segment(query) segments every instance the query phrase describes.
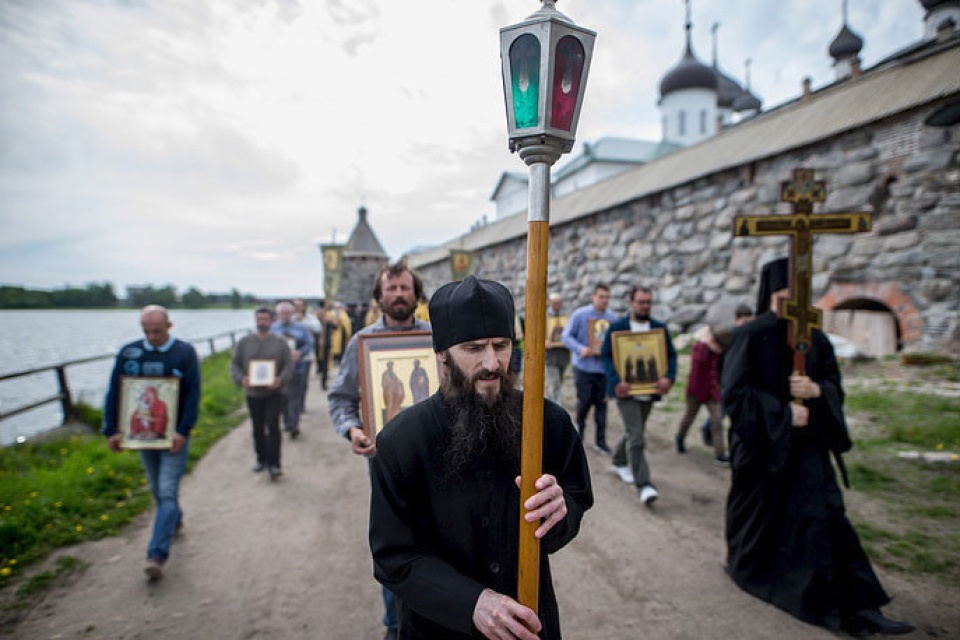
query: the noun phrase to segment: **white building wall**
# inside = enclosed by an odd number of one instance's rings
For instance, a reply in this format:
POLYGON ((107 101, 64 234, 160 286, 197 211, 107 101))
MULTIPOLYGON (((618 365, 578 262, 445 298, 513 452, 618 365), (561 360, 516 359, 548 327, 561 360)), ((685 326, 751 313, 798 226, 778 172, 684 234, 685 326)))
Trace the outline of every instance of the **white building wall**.
POLYGON ((681 144, 687 146, 694 144, 714 135, 716 131, 717 108, 715 91, 703 88, 692 88, 674 92, 661 98, 660 107, 665 127, 662 133, 665 141, 681 144))
POLYGON ((500 219, 526 210, 528 206, 528 191, 527 184, 515 181, 511 181, 502 187, 495 202, 496 204, 496 217, 500 219))

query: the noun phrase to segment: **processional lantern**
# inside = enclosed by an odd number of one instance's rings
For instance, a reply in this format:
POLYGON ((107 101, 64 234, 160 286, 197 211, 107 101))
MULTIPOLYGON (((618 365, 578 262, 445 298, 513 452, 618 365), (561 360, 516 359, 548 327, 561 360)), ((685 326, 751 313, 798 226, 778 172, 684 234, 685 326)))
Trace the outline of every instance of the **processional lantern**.
MULTIPOLYGON (((523 22, 500 29, 501 63, 511 153, 517 152, 530 169, 529 189, 525 325, 523 423, 521 450, 521 505, 536 492, 535 482, 542 473, 544 364, 551 166, 573 147, 596 35, 593 31, 578 26, 555 8, 555 0, 541 0, 543 6, 523 22)), ((540 548, 535 532, 539 523, 527 523, 521 506, 518 572, 518 602, 538 611, 540 548)))
POLYGON ((593 31, 578 26, 556 9, 554 0, 542 0, 542 8, 520 23, 500 29, 501 60, 508 126, 510 151, 514 152, 528 146, 547 143, 560 148, 560 153, 568 153, 573 147, 596 35, 593 31))

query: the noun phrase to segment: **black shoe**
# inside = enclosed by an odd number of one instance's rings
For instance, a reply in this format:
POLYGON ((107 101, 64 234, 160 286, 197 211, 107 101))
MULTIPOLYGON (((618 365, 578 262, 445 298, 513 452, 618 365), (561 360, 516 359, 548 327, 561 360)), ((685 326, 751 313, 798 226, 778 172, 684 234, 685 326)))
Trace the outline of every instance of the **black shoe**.
POLYGON ((713 446, 712 435, 712 430, 708 428, 701 427, 701 431, 702 439, 704 446, 711 447, 713 446))
POLYGON ((604 443, 597 443, 593 449, 602 455, 607 455, 607 456, 611 455, 611 451, 608 446, 604 443))
POLYGON ((730 461, 728 455, 720 454, 715 457, 715 464, 721 467, 728 468, 730 465, 730 461))
POLYGON ((298 429, 294 429, 289 431, 290 439, 294 440, 298 438, 300 434, 300 430, 298 429))
POLYGON ((398 636, 397 635, 397 629, 388 628, 384 637, 384 640, 397 640, 398 636))
POLYGON ((877 609, 867 609, 856 612, 844 625, 844 630, 854 634, 866 632, 889 635, 901 635, 913 632, 916 626, 908 622, 893 620, 886 617, 877 609))
POLYGON ((686 453, 686 448, 684 442, 679 436, 675 436, 675 444, 677 453, 681 454, 686 453))
POLYGON ((258 462, 253 466, 252 471, 256 473, 259 473, 265 470, 265 466, 262 462, 258 462))
POLYGON ((269 474, 271 481, 275 480, 283 474, 279 466, 269 466, 269 474))

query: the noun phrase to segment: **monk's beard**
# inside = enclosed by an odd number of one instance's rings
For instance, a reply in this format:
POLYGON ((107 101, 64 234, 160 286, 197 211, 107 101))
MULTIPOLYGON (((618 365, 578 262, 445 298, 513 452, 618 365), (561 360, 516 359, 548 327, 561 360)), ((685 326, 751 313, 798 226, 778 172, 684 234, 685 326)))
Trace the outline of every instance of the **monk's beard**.
POLYGON ((514 475, 519 474, 522 413, 522 395, 515 387, 515 374, 509 370, 496 372, 500 377, 500 390, 495 394, 486 395, 475 392, 475 383, 481 374, 469 378, 450 358, 447 375, 441 385, 441 392, 451 424, 450 436, 444 456, 444 477, 449 478, 455 477, 475 463, 482 456, 496 461, 514 475))

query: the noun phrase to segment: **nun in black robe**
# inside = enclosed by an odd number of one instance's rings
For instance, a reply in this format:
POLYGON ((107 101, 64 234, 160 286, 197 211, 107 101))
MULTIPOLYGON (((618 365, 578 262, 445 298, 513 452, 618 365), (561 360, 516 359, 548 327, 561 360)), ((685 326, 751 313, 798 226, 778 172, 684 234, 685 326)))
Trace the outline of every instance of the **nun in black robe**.
POLYGON ((847 484, 842 454, 852 448, 843 413, 844 393, 834 351, 826 336, 815 329, 806 362, 806 375, 820 387, 820 396, 806 401, 810 416, 806 427, 792 427, 790 380, 794 356, 788 345, 788 323, 770 310, 772 293, 788 287, 788 263, 785 258, 764 266, 757 306, 758 318, 742 327, 725 353, 722 376, 722 396, 732 421, 730 440, 732 483, 727 505, 726 534, 728 545, 727 572, 742 589, 809 623, 856 632, 906 633, 914 629, 911 625, 886 619, 878 611, 890 599, 879 582, 845 513, 843 498, 831 460, 831 454, 847 484))

